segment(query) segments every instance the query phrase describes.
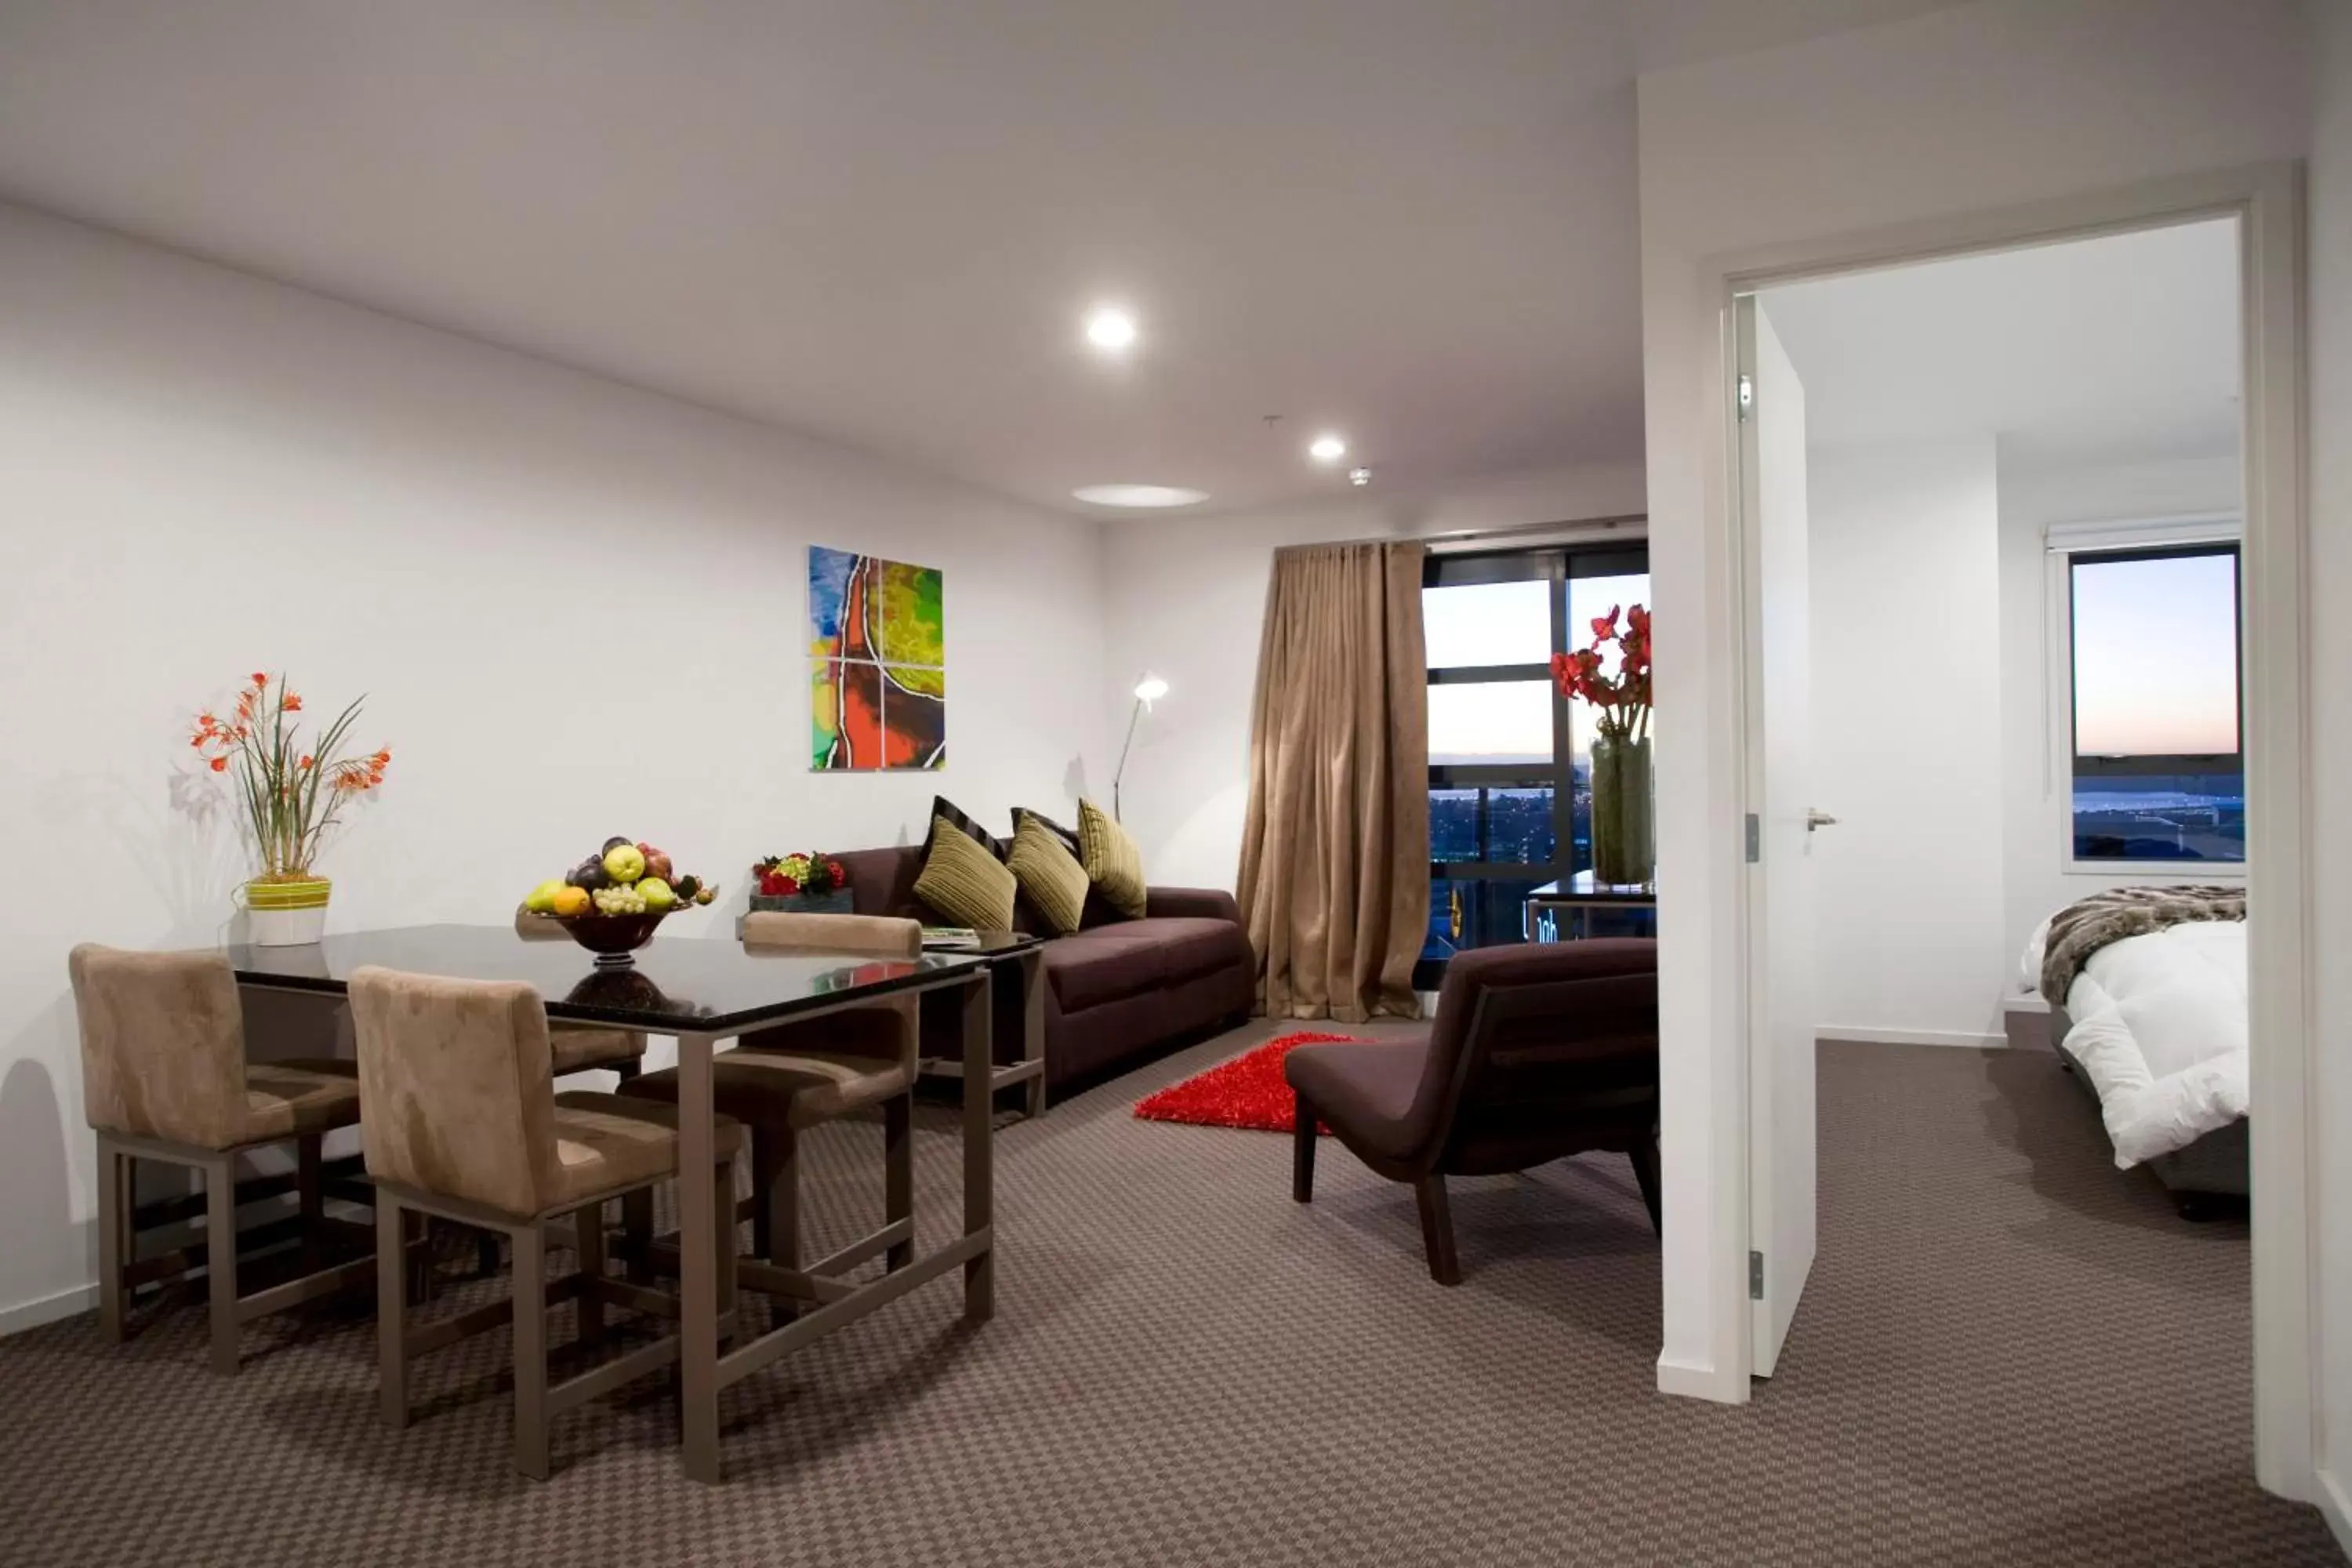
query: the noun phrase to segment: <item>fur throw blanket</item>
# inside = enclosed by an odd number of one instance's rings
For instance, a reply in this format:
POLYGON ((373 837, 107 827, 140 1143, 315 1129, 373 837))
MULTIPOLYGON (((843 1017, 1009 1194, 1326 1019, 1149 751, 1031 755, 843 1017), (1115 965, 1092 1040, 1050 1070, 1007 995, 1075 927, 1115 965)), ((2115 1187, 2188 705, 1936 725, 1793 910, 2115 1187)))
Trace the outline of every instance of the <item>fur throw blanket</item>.
POLYGON ((2053 917, 2048 930, 2040 980, 2041 994, 2054 1005, 2063 1007, 2075 978, 2095 953, 2114 942, 2189 921, 2243 921, 2247 916, 2243 886, 2189 885, 2186 886, 2127 888, 2099 892, 2074 903, 2053 917))

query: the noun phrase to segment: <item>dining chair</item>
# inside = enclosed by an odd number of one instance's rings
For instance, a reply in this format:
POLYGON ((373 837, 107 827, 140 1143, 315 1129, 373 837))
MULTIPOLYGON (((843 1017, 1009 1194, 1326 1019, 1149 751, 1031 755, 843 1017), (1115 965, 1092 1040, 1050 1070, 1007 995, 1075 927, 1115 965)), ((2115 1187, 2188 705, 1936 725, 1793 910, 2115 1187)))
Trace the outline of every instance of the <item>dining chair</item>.
MULTIPOLYGON (((369 966, 353 971, 348 984, 358 1051, 360 1111, 365 1165, 377 1191, 380 1399, 384 1422, 398 1428, 409 1422, 408 1370, 414 1358, 510 1321, 513 1331, 516 1467, 542 1480, 550 1471, 549 1425, 554 1415, 677 1361, 678 1341, 674 1331, 551 1387, 548 1381, 548 1308, 576 1300, 580 1342, 601 1343, 606 1305, 675 1318, 675 1298, 606 1275, 604 1212, 608 1200, 671 1180, 710 1180, 722 1202, 731 1200, 741 1129, 723 1117, 716 1124, 714 1169, 681 1173, 675 1110, 601 1092, 553 1090, 549 1023, 540 995, 524 983, 452 980, 369 966), (409 1326, 404 1274, 397 1263, 405 1214, 415 1212, 505 1236, 515 1258, 510 1297, 418 1328, 409 1326), (548 1226, 569 1215, 578 1269, 551 1283, 547 1267, 548 1226)), ((730 1323, 734 1303, 734 1228, 723 1226, 716 1241, 721 1325, 730 1323)))
MULTIPOLYGON (((364 1282, 374 1263, 368 1258, 321 1267, 324 1246, 339 1237, 371 1242, 366 1230, 326 1215, 322 1151, 324 1134, 359 1121, 359 1087, 351 1064, 319 1059, 247 1063, 244 1016, 233 968, 221 952, 132 952, 86 943, 70 951, 68 968, 79 1023, 86 1121, 97 1136, 100 1331, 111 1341, 125 1338, 128 1308, 138 1285, 183 1274, 201 1263, 207 1274, 211 1366, 223 1374, 239 1370, 241 1324, 364 1282), (236 1164, 241 1156, 289 1142, 295 1147, 297 1208, 290 1229, 302 1242, 303 1274, 266 1289, 239 1295, 236 1164), (135 1203, 137 1166, 145 1160, 197 1170, 204 1184, 203 1243, 143 1260, 137 1257, 140 1220, 135 1203)), ((286 1237, 290 1227, 281 1219, 256 1228, 250 1239, 264 1246, 286 1237)))
POLYGON ((1627 1153, 1654 1229, 1659 1225, 1657 978, 1654 940, 1623 939, 1501 946, 1459 952, 1448 961, 1433 1029, 1419 1040, 1305 1044, 1285 1057, 1285 1074, 1296 1098, 1293 1197, 1311 1201, 1318 1121, 1376 1173, 1414 1186, 1430 1274, 1440 1285, 1458 1285, 1460 1273, 1445 1185, 1447 1174, 1502 1174, 1591 1150, 1627 1153))
MULTIPOLYGON (((640 1032, 551 1020, 549 1025, 552 1075, 559 1078, 581 1071, 603 1069, 614 1071, 624 1084, 639 1075, 646 1047, 646 1037, 640 1032)), ((558 921, 519 907, 514 919, 517 934, 527 941, 570 941, 569 935, 558 921)))
MULTIPOLYGON (((771 1266, 758 1276, 785 1296, 821 1303, 846 1291, 839 1277, 879 1254, 893 1271, 914 1257, 912 1107, 918 1068, 919 1016, 915 999, 882 999, 868 1006, 756 1032, 712 1062, 714 1107, 751 1130, 752 1194, 734 1212, 753 1224, 752 1254, 771 1266), (878 1102, 882 1109, 885 1152, 885 1223, 881 1228, 803 1268, 800 1234, 800 1137, 814 1125, 847 1117, 878 1102)), ((914 920, 856 915, 760 911, 743 917, 741 939, 747 949, 816 951, 911 961, 921 956, 921 926, 914 920)), ((643 1075, 621 1089, 626 1097, 676 1102, 677 1071, 671 1068, 643 1075)), ((652 1238, 650 1205, 639 1198, 625 1205, 625 1225, 637 1257, 645 1257, 652 1238)))

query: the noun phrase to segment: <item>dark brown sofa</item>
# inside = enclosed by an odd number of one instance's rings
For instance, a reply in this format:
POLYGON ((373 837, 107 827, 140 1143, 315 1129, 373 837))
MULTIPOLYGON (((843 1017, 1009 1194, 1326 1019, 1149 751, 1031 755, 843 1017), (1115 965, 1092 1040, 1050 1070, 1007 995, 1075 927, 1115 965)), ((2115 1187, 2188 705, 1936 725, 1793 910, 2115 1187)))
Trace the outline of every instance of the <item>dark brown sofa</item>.
MULTIPOLYGON (((1081 931, 1047 941, 1044 955, 1045 1075, 1053 1089, 1130 1063, 1202 1029, 1245 1019, 1255 1001, 1255 962, 1234 896, 1220 889, 1150 889, 1145 918, 1127 920, 1090 900, 1081 931)), ((913 918, 942 924, 912 892, 925 856, 921 846, 839 853, 857 913, 913 918)), ((924 997, 923 1049, 927 1056, 952 1056, 960 1047, 953 998, 940 992, 924 997)), ((992 1030, 998 1060, 1018 1059, 1022 1022, 1014 999, 1001 998, 992 1030)), ((1016 910, 1016 925, 1036 934, 1047 931, 1024 900, 1016 910)))

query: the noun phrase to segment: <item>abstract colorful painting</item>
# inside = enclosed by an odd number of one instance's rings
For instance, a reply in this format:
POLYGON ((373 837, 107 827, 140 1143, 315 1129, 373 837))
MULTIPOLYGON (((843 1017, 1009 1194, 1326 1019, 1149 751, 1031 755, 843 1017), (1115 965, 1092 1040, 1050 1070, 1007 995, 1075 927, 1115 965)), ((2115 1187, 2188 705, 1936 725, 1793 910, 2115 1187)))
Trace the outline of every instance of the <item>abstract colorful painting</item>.
POLYGON ((809 547, 813 770, 940 769, 945 761, 945 698, 942 574, 940 571, 819 546, 809 547))

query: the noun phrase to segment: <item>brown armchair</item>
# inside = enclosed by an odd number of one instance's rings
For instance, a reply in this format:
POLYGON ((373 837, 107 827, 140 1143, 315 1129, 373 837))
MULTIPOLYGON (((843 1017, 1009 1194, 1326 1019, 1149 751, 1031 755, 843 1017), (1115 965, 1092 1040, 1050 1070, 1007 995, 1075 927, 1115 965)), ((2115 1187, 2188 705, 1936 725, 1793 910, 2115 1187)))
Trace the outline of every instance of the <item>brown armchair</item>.
POLYGON ((1293 1198, 1310 1202, 1318 1120, 1376 1173, 1414 1185, 1431 1275, 1444 1286, 1461 1279, 1445 1194, 1446 1174, 1501 1174, 1594 1149, 1628 1153, 1654 1227, 1659 1224, 1657 999, 1654 942, 1629 939, 1480 949, 1455 955, 1443 984, 1433 1029, 1424 1040, 1305 1045, 1286 1058, 1286 1076, 1297 1099, 1293 1198))

